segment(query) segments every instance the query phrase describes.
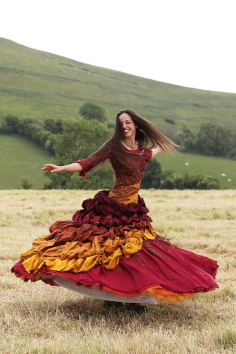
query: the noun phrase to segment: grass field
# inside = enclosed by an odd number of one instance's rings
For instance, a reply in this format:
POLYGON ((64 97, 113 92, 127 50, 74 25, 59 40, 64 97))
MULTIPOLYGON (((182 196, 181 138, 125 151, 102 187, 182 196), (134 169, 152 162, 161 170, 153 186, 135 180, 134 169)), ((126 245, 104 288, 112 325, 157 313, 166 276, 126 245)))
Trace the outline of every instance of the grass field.
POLYGON ((109 122, 113 122, 118 111, 124 108, 129 108, 133 109, 163 129, 181 129, 183 123, 194 129, 198 128, 202 122, 221 122, 227 125, 232 129, 236 129, 236 122, 235 117, 236 103, 235 94, 208 91, 182 87, 148 79, 112 70, 89 65, 56 55, 29 48, 6 39, 0 37, 0 71, 1 75, 0 92, 0 117, 7 114, 11 114, 21 117, 27 117, 36 119, 77 117, 79 109, 84 102, 92 101, 106 108, 109 122), (175 122, 174 126, 166 122, 167 117, 175 122))
POLYGON ((48 180, 40 170, 41 166, 49 161, 53 161, 53 157, 48 153, 34 144, 19 136, 11 135, 4 135, 0 134, 0 144, 1 148, 0 161, 1 168, 0 173, 0 189, 16 189, 21 187, 22 179, 27 179, 32 185, 32 189, 42 189, 44 184, 48 180))
POLYGON ((232 190, 218 191, 140 191, 150 210, 149 214, 154 221, 153 225, 160 234, 168 236, 172 242, 179 246, 217 260, 220 267, 216 278, 220 288, 207 294, 200 294, 193 300, 172 305, 168 304, 150 305, 148 313, 140 316, 128 313, 103 309, 102 301, 80 295, 59 287, 51 287, 41 282, 35 283, 24 283, 11 274, 10 269, 14 263, 18 261, 20 253, 30 248, 33 239, 48 234, 48 226, 57 220, 68 220, 80 206, 83 199, 93 196, 94 191, 36 191, 8 190, 0 192, 0 238, 1 248, 0 293, 1 301, 0 310, 1 324, 0 353, 5 354, 125 354, 158 354, 162 353, 173 354, 228 354, 236 352, 236 283, 236 246, 235 242, 236 192, 232 190))

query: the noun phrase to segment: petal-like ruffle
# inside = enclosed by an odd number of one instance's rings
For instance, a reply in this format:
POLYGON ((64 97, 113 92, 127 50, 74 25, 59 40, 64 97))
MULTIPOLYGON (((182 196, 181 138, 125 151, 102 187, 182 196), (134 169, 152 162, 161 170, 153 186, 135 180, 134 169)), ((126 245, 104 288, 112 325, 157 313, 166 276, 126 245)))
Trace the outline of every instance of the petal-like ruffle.
POLYGON ((126 204, 119 203, 113 199, 108 197, 109 191, 102 191, 97 193, 94 198, 90 198, 84 201, 82 204, 83 209, 76 212, 73 217, 73 222, 78 225, 87 224, 93 224, 110 226, 114 226, 131 224, 134 222, 139 222, 142 220, 146 221, 150 223, 153 220, 146 214, 150 211, 146 207, 144 201, 140 196, 138 199, 138 203, 134 203, 126 204))
MULTIPOLYGON (((84 272, 89 270, 96 265, 101 265, 109 269, 115 268, 122 256, 129 257, 133 254, 141 250, 144 239, 155 239, 155 232, 152 228, 138 229, 124 230, 120 227, 115 233, 121 232, 119 236, 111 237, 97 236, 96 232, 98 229, 97 225, 90 225, 89 230, 89 238, 85 242, 80 240, 79 235, 84 239, 84 225, 79 227, 70 222, 62 225, 62 229, 57 228, 49 237, 44 237, 36 239, 33 243, 33 247, 29 250, 21 255, 21 260, 28 273, 36 273, 41 267, 47 267, 50 269, 59 271, 84 272)), ((115 234, 114 226, 111 236, 115 234)), ((105 233, 109 234, 108 229, 105 233)))
POLYGON ((194 253, 177 248, 164 241, 160 236, 154 240, 147 240, 143 242, 142 248, 143 249, 129 257, 122 257, 116 267, 112 271, 104 266, 98 265, 85 272, 76 273, 65 271, 56 271, 44 266, 35 273, 27 273, 21 262, 17 263, 13 268, 14 273, 26 281, 30 280, 35 281, 41 278, 44 281, 52 285, 56 285, 57 278, 64 278, 78 286, 78 293, 81 286, 90 289, 96 288, 103 292, 107 291, 116 295, 121 301, 122 295, 130 298, 139 296, 140 300, 145 294, 158 301, 175 302, 190 298, 197 292, 205 292, 213 290, 218 287, 214 279, 215 274, 218 267, 217 262, 206 257, 201 256, 194 253))

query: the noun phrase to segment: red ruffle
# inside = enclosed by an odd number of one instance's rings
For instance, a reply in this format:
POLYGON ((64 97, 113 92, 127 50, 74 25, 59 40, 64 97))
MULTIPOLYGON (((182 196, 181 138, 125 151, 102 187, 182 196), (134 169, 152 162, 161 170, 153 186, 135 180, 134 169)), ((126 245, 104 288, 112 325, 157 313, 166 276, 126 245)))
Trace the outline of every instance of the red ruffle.
POLYGON ((76 225, 70 221, 58 221, 49 227, 50 234, 45 237, 45 240, 55 239, 55 245, 62 244, 68 242, 77 241, 84 242, 88 241, 92 242, 95 237, 99 236, 105 239, 109 238, 113 238, 123 236, 124 232, 128 232, 134 229, 139 230, 151 229, 151 226, 149 222, 141 220, 141 222, 124 225, 107 227, 107 226, 96 225, 92 224, 84 224, 80 226, 76 225))
MULTIPOLYGON (((39 270, 36 274, 26 272, 21 262, 19 262, 11 269, 16 275, 25 281, 35 281, 40 279, 42 275, 47 276, 59 276, 74 281, 78 286, 82 285, 90 288, 95 286, 102 290, 108 290, 120 295, 135 296, 141 294, 144 290, 155 286, 160 285, 165 289, 177 293, 188 293, 205 292, 213 290, 218 287, 214 279, 218 266, 216 261, 176 247, 164 241, 160 236, 154 241, 148 240, 144 241, 142 250, 129 258, 123 257, 115 269, 109 270, 99 265, 86 272, 78 273, 64 272, 54 271, 44 267, 39 270)), ((41 279, 52 285, 56 285, 52 279, 41 279)))
POLYGON ((115 226, 131 224, 134 222, 138 223, 143 220, 150 222, 152 221, 150 217, 146 214, 150 211, 146 207, 143 199, 139 195, 138 203, 123 204, 117 202, 113 199, 108 197, 109 191, 101 191, 96 194, 94 198, 90 198, 84 201, 82 204, 83 209, 76 212, 73 216, 72 221, 77 225, 89 224, 93 224, 111 226, 115 226))

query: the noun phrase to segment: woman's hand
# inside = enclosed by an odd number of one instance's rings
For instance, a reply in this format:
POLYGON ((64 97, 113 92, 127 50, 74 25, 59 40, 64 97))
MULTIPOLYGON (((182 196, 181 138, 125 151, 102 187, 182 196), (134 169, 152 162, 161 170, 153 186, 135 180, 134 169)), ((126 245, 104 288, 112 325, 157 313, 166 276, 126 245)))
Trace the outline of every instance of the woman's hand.
POLYGON ((81 167, 80 163, 73 163, 71 164, 62 166, 58 166, 53 164, 46 164, 40 169, 44 171, 49 171, 53 173, 62 172, 60 171, 69 172, 81 172, 82 170, 82 165, 81 167))
POLYGON ((40 169, 44 171, 49 171, 53 173, 59 172, 63 171, 63 166, 59 166, 52 164, 46 164, 40 169))

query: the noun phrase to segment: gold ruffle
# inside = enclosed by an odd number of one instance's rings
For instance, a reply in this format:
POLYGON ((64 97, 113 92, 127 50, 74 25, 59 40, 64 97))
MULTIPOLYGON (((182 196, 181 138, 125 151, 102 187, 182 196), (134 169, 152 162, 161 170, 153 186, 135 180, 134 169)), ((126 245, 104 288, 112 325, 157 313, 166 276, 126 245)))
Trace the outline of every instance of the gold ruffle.
MULTIPOLYGON (((143 240, 148 239, 155 239, 156 234, 154 229, 150 228, 143 229, 133 229, 130 231, 124 231, 122 236, 118 236, 114 238, 105 238, 101 236, 95 236, 92 241, 88 242, 74 241, 67 242, 59 245, 56 239, 39 238, 34 241, 32 249, 26 252, 21 255, 21 260, 25 269, 29 273, 35 273, 42 267, 46 267, 52 270, 61 271, 70 271, 75 273, 87 271, 97 265, 101 265, 108 269, 112 269, 117 266, 122 256, 128 258, 133 254, 137 253, 142 248, 143 240)), ((67 230, 64 232, 69 232, 72 230, 67 230)))

